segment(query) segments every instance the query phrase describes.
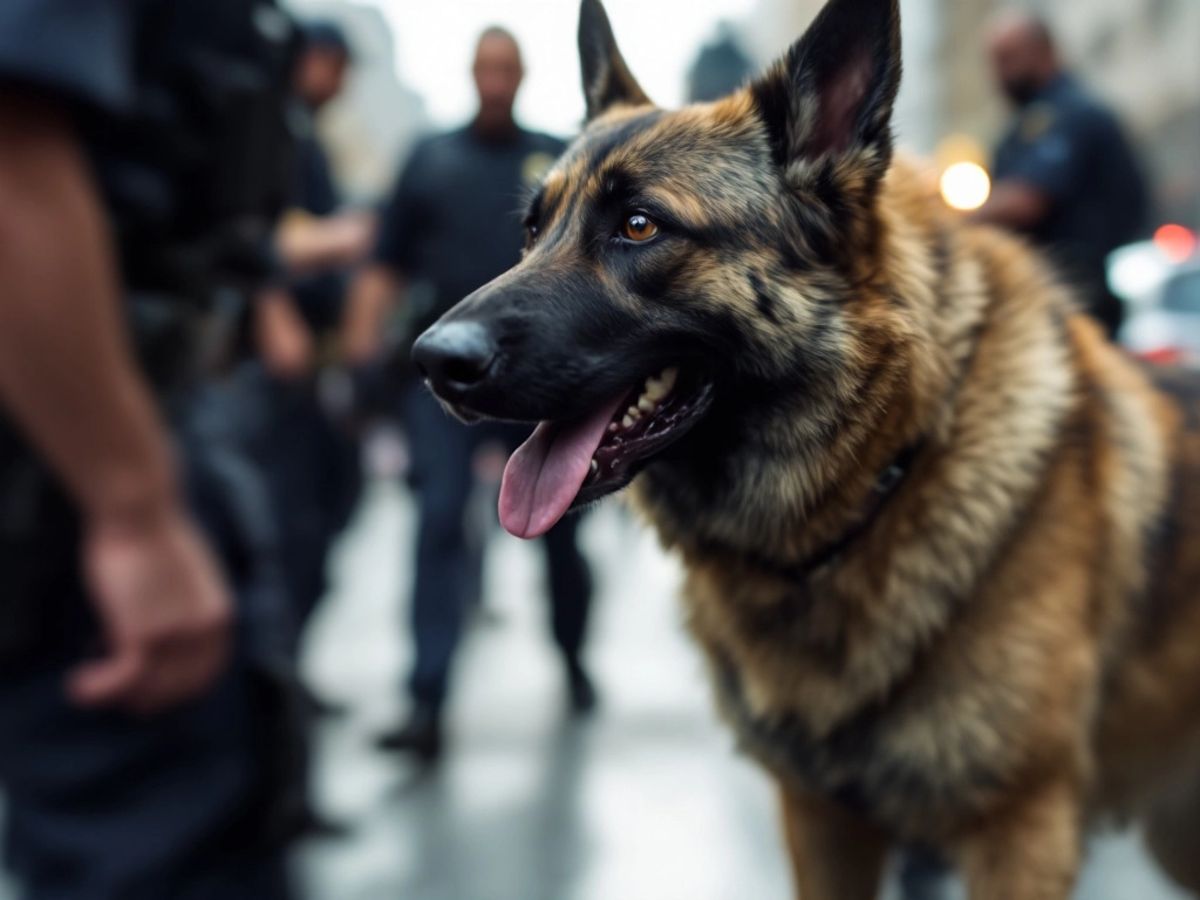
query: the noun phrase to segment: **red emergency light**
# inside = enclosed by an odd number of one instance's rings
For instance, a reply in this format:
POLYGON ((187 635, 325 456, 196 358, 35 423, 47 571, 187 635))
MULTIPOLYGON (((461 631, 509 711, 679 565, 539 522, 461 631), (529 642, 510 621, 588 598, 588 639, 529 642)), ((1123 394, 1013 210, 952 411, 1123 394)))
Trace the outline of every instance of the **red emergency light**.
POLYGON ((1199 242, 1196 234, 1190 229, 1184 226, 1176 224, 1166 224, 1157 229, 1153 238, 1154 243, 1159 249, 1171 262, 1180 263, 1190 258, 1197 248, 1199 242))

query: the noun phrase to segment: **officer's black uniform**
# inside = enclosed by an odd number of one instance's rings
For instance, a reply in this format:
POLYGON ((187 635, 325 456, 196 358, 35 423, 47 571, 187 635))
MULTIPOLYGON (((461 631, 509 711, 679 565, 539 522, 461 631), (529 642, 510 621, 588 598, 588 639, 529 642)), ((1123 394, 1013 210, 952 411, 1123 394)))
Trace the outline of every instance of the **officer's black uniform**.
POLYGON ((996 181, 1019 180, 1032 186, 1051 201, 1050 213, 1031 230, 1029 237, 1050 253, 1065 275, 1080 287, 1090 311, 1114 334, 1122 318, 1122 304, 1107 290, 1105 260, 1114 249, 1139 237, 1146 223, 1148 199, 1145 183, 1132 150, 1113 114, 1064 73, 1049 84, 1022 110, 996 151, 993 168, 996 181))
MULTIPOLYGON (((317 133, 315 120, 310 111, 303 124, 304 132, 297 143, 296 174, 293 184, 292 208, 318 218, 333 216, 341 210, 343 201, 333 173, 332 165, 317 133)), ((303 316, 311 329, 319 336, 339 328, 348 282, 348 272, 336 269, 294 279, 291 287, 303 316)))
MULTIPOLYGON (((281 381, 270 376, 257 364, 243 378, 257 411, 250 428, 252 451, 268 479, 279 532, 282 568, 286 577, 297 637, 327 589, 328 553, 353 514, 361 489, 360 448, 345 422, 336 421, 320 402, 319 379, 338 377, 324 364, 315 378, 281 381)), ((316 343, 319 364, 327 363, 334 354, 350 273, 342 269, 331 269, 291 279, 287 285, 316 343)), ((304 131, 297 145, 297 165, 289 208, 318 218, 338 213, 343 203, 326 153, 321 144, 311 114, 303 119, 304 131)))
POLYGON ((135 341, 180 441, 189 496, 238 593, 241 644, 226 674, 205 697, 152 719, 77 708, 64 695, 64 673, 99 647, 99 631, 78 571, 79 527, 75 510, 43 465, 0 415, 0 775, 7 800, 7 860, 32 900, 164 900, 168 898, 272 899, 286 896, 281 846, 272 842, 275 785, 281 762, 267 753, 278 703, 262 703, 270 682, 252 651, 277 598, 269 568, 254 555, 269 540, 254 506, 253 470, 224 449, 196 409, 184 362, 199 361, 199 323, 213 323, 213 307, 232 304, 235 285, 247 287, 269 272, 263 249, 282 190, 272 186, 287 140, 284 107, 294 28, 269 0, 4 0, 0 5, 0 89, 13 84, 57 97, 72 114, 113 221, 135 341))
MULTIPOLYGON (((566 147, 556 138, 523 130, 497 141, 483 138, 470 126, 423 140, 412 153, 385 210, 375 259, 407 279, 412 334, 418 334, 458 301, 519 262, 524 237, 519 214, 523 193, 540 179, 566 147)), ((406 397, 404 418, 411 445, 413 479, 421 500, 412 617, 417 656, 408 685, 418 705, 437 710, 446 694, 451 662, 478 579, 462 522, 472 484, 471 457, 481 440, 491 437, 513 444, 527 436, 528 430, 466 428, 448 417, 424 386, 414 384, 406 397)), ((547 535, 552 629, 569 671, 576 673, 585 636, 590 598, 589 573, 574 543, 578 517, 570 517, 547 535)))

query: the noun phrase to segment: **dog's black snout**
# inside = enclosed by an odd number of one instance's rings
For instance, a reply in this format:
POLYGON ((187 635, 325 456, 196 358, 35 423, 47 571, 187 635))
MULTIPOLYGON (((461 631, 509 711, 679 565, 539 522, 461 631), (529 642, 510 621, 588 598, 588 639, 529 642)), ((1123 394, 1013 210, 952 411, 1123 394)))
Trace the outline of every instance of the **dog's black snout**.
POLYGON ((487 329, 478 323, 464 322, 451 322, 434 326, 419 337, 413 348, 413 359, 422 375, 429 380, 435 391, 456 393, 479 384, 485 379, 496 356, 496 346, 487 329))

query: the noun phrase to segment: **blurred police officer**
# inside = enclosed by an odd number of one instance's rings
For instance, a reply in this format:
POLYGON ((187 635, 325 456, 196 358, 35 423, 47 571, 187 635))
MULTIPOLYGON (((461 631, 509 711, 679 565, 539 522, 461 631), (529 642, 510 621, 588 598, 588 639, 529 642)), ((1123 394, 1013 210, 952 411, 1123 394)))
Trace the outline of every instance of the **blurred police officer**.
MULTIPOLYGON (((374 264, 362 274, 353 292, 345 346, 351 357, 365 363, 378 355, 386 310, 403 280, 411 333, 417 335, 457 301, 518 263, 523 240, 519 209, 521 195, 542 176, 565 147, 559 140, 520 128, 512 112, 524 72, 520 50, 511 33, 493 27, 478 41, 473 71, 479 99, 479 112, 468 126, 421 141, 406 166, 385 211, 374 264)), ((408 683, 415 706, 406 725, 381 739, 381 746, 433 758, 441 748, 441 718, 453 656, 477 582, 464 528, 464 513, 472 487, 472 457, 481 441, 497 432, 466 428, 446 415, 428 391, 414 383, 406 398, 405 423, 411 448, 413 479, 421 501, 412 619, 416 658, 408 683)), ((590 709, 596 699, 581 659, 590 597, 589 572, 575 545, 576 519, 567 520, 547 536, 552 628, 563 659, 572 705, 578 712, 590 709)), ((502 436, 509 444, 527 437, 528 428, 502 436)))
POLYGON ((689 103, 712 102, 727 96, 745 83, 756 71, 756 67, 741 47, 733 28, 728 22, 722 22, 714 39, 702 47, 688 74, 687 98, 689 103))
POLYGON ((280 710, 265 669, 250 666, 248 623, 269 615, 268 567, 253 562, 261 541, 243 469, 218 446, 194 443, 210 426, 190 414, 193 379, 229 333, 227 311, 269 271, 263 249, 282 194, 273 178, 288 140, 283 110, 292 36, 291 23, 267 0, 5 0, 0 5, 0 454, 0 778, 7 796, 8 859, 30 898, 272 898, 286 895, 272 789, 286 764, 267 755, 269 725, 280 710), (265 602, 251 610, 234 603, 233 584, 265 602), (179 443, 164 430, 167 420, 179 424, 179 443))
POLYGON ((1107 289, 1106 258, 1114 249, 1139 237, 1147 222, 1147 190, 1133 152, 1115 116, 1064 70, 1052 35, 1044 22, 1030 14, 1013 12, 998 18, 990 30, 989 51, 998 84, 1016 109, 1016 116, 994 155, 993 173, 995 182, 991 197, 977 217, 1025 234, 1050 253, 1066 277, 1080 288, 1089 310, 1114 336, 1122 319, 1122 303, 1107 289))
POLYGON ((326 565, 330 548, 350 516, 359 493, 358 447, 343 414, 326 401, 346 380, 338 367, 337 338, 351 267, 367 258, 373 242, 373 216, 345 208, 327 155, 316 130, 316 115, 342 92, 351 62, 351 48, 342 30, 330 20, 306 22, 302 28, 303 45, 294 70, 294 89, 302 104, 295 173, 288 208, 275 237, 289 289, 273 292, 258 305, 256 327, 262 365, 243 378, 254 397, 255 415, 250 417, 254 454, 269 481, 281 542, 281 556, 298 628, 302 628, 326 590, 326 565))

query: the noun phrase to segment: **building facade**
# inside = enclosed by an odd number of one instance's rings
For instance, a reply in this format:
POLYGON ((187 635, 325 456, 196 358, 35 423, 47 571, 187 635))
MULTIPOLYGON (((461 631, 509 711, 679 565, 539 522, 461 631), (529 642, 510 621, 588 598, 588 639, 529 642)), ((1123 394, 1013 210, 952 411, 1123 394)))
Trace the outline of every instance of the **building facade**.
MULTIPOLYGON (((1044 16, 1057 34, 1066 62, 1094 92, 1114 106, 1132 137, 1155 188, 1158 221, 1176 221, 1200 229, 1200 40, 1200 3, 1195 0, 1032 0, 1024 6, 1044 16)), ((964 135, 990 147, 1002 129, 1009 113, 994 87, 983 45, 987 21, 999 11, 1014 4, 1001 0, 902 0, 905 46, 905 83, 897 109, 897 128, 902 145, 930 155, 950 136, 964 135)), ((801 33, 822 5, 821 0, 761 0, 742 28, 746 44, 761 62, 770 59, 801 33)))

